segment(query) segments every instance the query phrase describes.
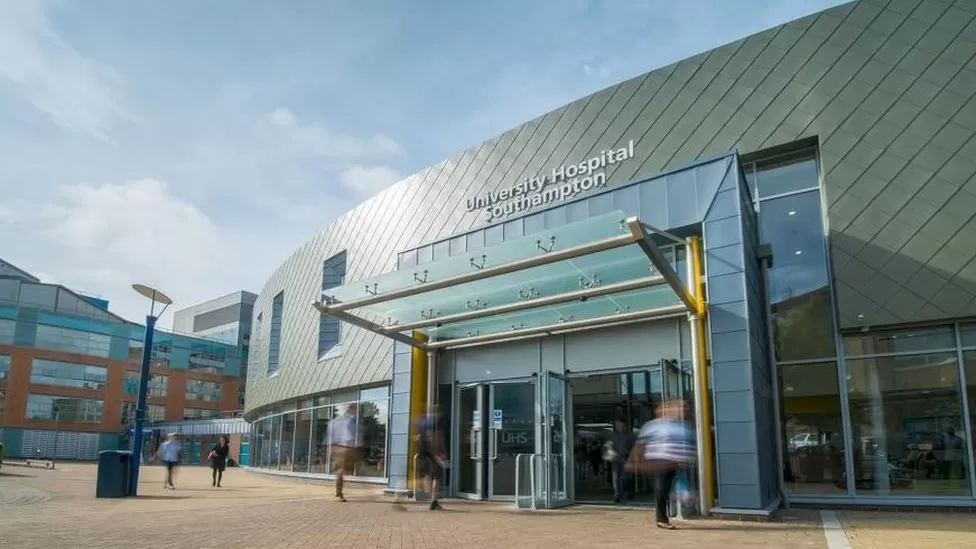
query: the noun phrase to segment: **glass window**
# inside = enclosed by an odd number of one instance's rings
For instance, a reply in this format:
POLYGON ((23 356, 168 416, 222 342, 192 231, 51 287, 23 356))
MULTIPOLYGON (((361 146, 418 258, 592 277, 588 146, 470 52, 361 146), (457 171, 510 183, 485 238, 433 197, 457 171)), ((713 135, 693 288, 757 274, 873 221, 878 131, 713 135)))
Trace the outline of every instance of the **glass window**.
POLYGON ((329 441, 328 437, 329 425, 333 416, 333 406, 325 406, 313 409, 312 422, 312 463, 310 469, 310 473, 322 474, 326 474, 330 472, 329 465, 329 441))
MULTIPOLYGON (((340 344, 342 332, 341 323, 335 318, 325 315, 319 315, 319 329, 318 356, 323 359, 328 352, 340 344)), ((324 294, 328 289, 341 286, 344 282, 347 272, 347 257, 346 252, 342 252, 324 261, 323 267, 323 284, 322 289, 324 294)))
POLYGON ((433 252, 433 260, 435 261, 446 258, 450 256, 450 241, 445 240, 434 244, 432 254, 433 252))
POLYGON ((498 225, 488 226, 485 230, 485 245, 488 246, 502 242, 504 240, 503 229, 503 225, 498 225))
POLYGON ((11 345, 13 344, 16 322, 8 319, 0 319, 0 344, 5 345, 11 345))
POLYGON ((183 420, 206 419, 216 418, 220 417, 221 412, 219 410, 195 408, 183 408, 183 420))
POLYGON ((783 475, 786 489, 794 494, 819 494, 844 493, 845 451, 841 413, 841 398, 838 387, 837 366, 835 362, 779 365, 779 375, 784 453, 783 475))
POLYGON ((398 260, 398 268, 407 268, 412 267, 417 265, 417 254, 416 250, 412 250, 403 252, 399 255, 398 260))
MULTIPOLYGON (((970 440, 976 441, 976 351, 967 351, 963 353, 963 359, 966 382, 966 393, 969 405, 970 423, 971 432, 968 435, 970 440)), ((955 471, 951 471, 951 476, 956 477, 959 473, 959 463, 954 462, 955 471)), ((967 436, 963 429, 961 433, 956 433, 958 436, 965 437, 967 436)), ((976 455, 968 455, 969 461, 976 459, 976 455)), ((962 469, 962 473, 965 474, 966 469, 962 469)), ((953 453, 949 456, 955 458, 953 453)))
POLYGON ((40 284, 26 283, 22 283, 19 298, 20 304, 28 306, 51 310, 55 309, 56 303, 56 299, 58 287, 54 286, 40 284))
POLYGON ((193 343, 190 347, 189 351, 187 368, 194 371, 212 373, 221 373, 226 366, 226 349, 220 348, 210 345, 193 343))
POLYGON ((0 354, 0 380, 4 380, 8 377, 10 368, 11 360, 11 356, 7 355, 0 354))
POLYGON ((295 434, 295 413, 291 412, 280 415, 280 450, 278 453, 278 462, 277 466, 279 470, 291 471, 293 466, 294 432, 295 434))
MULTIPOLYGON (((162 397, 167 395, 168 389, 168 381, 169 377, 167 375, 151 374, 148 386, 148 395, 151 397, 162 397)), ((141 372, 137 371, 126 371, 123 381, 123 394, 133 396, 137 396, 138 394, 141 372)))
POLYGON ((485 236, 484 231, 480 230, 466 235, 466 250, 470 251, 482 248, 485 246, 485 236))
POLYGON ((312 426, 313 410, 306 409, 301 411, 297 412, 295 421, 293 461, 292 471, 305 473, 309 471, 310 461, 310 443, 312 439, 312 426))
POLYGON ((848 383, 855 476, 855 492, 860 495, 896 496, 915 495, 938 496, 969 496, 969 483, 963 473, 967 468, 965 434, 956 353, 945 353, 848 360, 848 383))
POLYGON ((417 265, 428 263, 433 261, 433 246, 429 245, 421 247, 417 251, 417 265))
POLYGON ((267 371, 267 375, 272 375, 278 371, 283 313, 283 302, 284 296, 282 291, 273 298, 269 344, 267 371))
POLYGON ((878 331, 845 335, 844 340, 845 354, 849 356, 920 352, 949 349, 956 347, 952 326, 942 326, 940 327, 931 327, 909 328, 878 331))
POLYGON ((455 255, 466 252, 466 241, 465 236, 461 236, 455 237, 450 240, 450 255, 455 255))
POLYGON ((976 324, 965 324, 960 326, 959 330, 960 334, 960 344, 964 347, 976 347, 976 324))
POLYGON ((211 402, 220 402, 222 398, 222 383, 215 381, 191 379, 186 379, 185 399, 190 400, 199 400, 211 402))
POLYGON ((763 161, 756 162, 755 188, 757 186, 760 199, 771 196, 808 189, 817 189, 819 184, 817 164, 814 151, 812 149, 763 161))
POLYGON ((815 191, 762 202, 760 209, 760 229, 762 241, 771 245, 773 254, 773 268, 768 271, 768 288, 777 361, 801 360, 834 357, 835 351, 829 289, 829 276, 824 247, 819 192, 815 191))
POLYGON ((359 394, 359 400, 366 401, 385 399, 389 398, 389 386, 383 386, 374 388, 362 389, 359 394))
POLYGON ((505 222, 503 227, 504 237, 505 241, 520 237, 524 235, 523 219, 519 218, 511 221, 505 222))
POLYGON ((359 401, 357 413, 357 421, 362 437, 362 452, 355 471, 356 476, 375 477, 386 477, 386 471, 385 467, 387 432, 389 412, 389 402, 387 398, 372 400, 359 401))
POLYGON ((26 405, 26 418, 30 420, 56 420, 66 423, 101 423, 103 415, 103 401, 99 399, 91 399, 72 397, 67 397, 39 394, 29 394, 26 405))
POLYGON ((562 206, 553 208, 543 212, 544 220, 544 228, 549 229, 559 227, 566 224, 566 211, 565 207, 562 206))
POLYGON ((35 384, 51 385, 98 390, 104 390, 106 379, 106 367, 34 358, 32 363, 30 383, 35 384))
POLYGON ((83 331, 38 324, 36 330, 36 347, 64 352, 108 358, 111 341, 110 336, 83 331))
MULTIPOLYGON (((136 402, 121 402, 121 423, 124 429, 131 429, 134 425, 136 417, 136 402)), ((165 406, 153 404, 147 405, 147 420, 152 423, 165 421, 165 406)))
POLYGON ((524 230, 523 234, 528 235, 536 233, 544 230, 545 226, 543 213, 536 213, 523 218, 524 230))

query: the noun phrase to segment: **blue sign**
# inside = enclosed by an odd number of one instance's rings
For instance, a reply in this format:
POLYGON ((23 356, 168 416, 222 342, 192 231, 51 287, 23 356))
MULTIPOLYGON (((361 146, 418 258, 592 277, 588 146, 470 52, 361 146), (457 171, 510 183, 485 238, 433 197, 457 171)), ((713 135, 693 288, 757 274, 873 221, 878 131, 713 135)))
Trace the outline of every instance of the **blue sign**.
POLYGON ((482 420, 481 416, 481 412, 480 410, 476 410, 472 412, 472 422, 476 424, 479 424, 482 420))
POLYGON ((493 428, 498 429, 502 429, 503 417, 503 411, 500 409, 494 409, 493 412, 493 428))

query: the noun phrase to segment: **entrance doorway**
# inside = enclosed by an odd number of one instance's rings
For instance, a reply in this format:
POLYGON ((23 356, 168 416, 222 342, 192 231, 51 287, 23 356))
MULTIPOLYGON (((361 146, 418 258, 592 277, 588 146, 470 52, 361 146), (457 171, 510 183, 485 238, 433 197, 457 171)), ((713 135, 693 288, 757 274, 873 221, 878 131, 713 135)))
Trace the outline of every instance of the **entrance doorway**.
POLYGON ((462 428, 459 443, 459 459, 457 463, 457 495, 471 499, 514 500, 516 479, 516 457, 521 454, 533 454, 536 450, 536 385, 533 379, 475 384, 459 386, 457 398, 458 423, 462 428))
MULTIPOLYGON (((657 405, 667 398, 689 398, 690 383, 683 379, 691 374, 683 372, 675 360, 663 360, 657 365, 637 370, 609 373, 597 373, 575 376, 571 379, 572 403, 575 498, 577 502, 611 503, 614 499, 610 464, 603 459, 604 446, 613 431, 615 422, 620 421, 636 437, 643 424, 654 418, 657 405)), ((654 485, 652 476, 640 474, 625 474, 624 489, 629 503, 654 504, 654 485)))

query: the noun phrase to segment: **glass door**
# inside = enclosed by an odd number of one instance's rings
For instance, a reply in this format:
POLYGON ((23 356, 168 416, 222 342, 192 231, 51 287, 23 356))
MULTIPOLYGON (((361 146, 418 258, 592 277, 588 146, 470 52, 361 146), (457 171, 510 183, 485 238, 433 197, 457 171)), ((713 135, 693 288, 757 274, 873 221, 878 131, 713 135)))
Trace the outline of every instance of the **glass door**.
POLYGON ((536 386, 531 380, 493 383, 489 385, 489 407, 490 415, 484 414, 490 421, 488 432, 488 459, 490 464, 488 478, 490 490, 488 498, 498 500, 514 500, 516 477, 516 459, 519 454, 531 454, 536 452, 536 386))
POLYGON ((543 437, 543 458, 541 462, 545 469, 545 474, 540 476, 544 479, 545 485, 542 492, 545 496, 545 508, 561 507, 572 503, 572 498, 569 491, 571 466, 570 425, 572 418, 567 416, 567 411, 572 409, 567 402, 567 380, 562 376, 548 371, 545 381, 541 386, 543 404, 541 422, 543 437))
POLYGON ((484 409, 487 407, 484 396, 485 386, 480 384, 459 387, 458 396, 458 420, 456 424, 460 426, 459 451, 457 489, 458 496, 471 499, 482 499, 485 492, 485 462, 487 458, 484 409))

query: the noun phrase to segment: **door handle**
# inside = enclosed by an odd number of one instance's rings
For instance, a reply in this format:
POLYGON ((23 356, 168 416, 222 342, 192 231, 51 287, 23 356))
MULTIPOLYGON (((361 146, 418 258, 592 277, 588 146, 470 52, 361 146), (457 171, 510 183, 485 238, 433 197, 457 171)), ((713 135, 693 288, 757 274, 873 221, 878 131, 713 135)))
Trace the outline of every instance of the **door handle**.
POLYGON ((471 454, 470 459, 477 461, 481 461, 480 448, 480 438, 481 432, 477 430, 472 430, 473 436, 471 437, 470 446, 471 454))
POLYGON ((491 429, 492 434, 491 438, 490 449, 490 458, 493 462, 497 462, 499 460, 498 451, 498 429, 491 429))

